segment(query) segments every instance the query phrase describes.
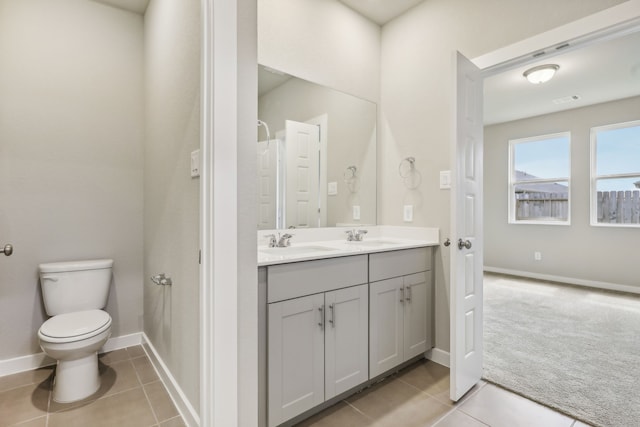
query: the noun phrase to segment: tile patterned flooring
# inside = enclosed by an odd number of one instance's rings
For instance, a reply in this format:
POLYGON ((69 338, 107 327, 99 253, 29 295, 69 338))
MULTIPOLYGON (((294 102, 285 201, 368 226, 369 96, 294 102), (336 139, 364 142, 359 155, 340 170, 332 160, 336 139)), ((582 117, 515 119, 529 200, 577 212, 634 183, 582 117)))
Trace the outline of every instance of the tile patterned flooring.
MULTIPOLYGON (((582 423, 550 409, 488 383, 481 382, 456 404, 449 400, 449 369, 433 362, 422 360, 299 424, 304 427, 411 427, 415 426, 458 427, 589 427, 582 423)), ((0 377, 0 426, 45 427, 103 426, 144 427, 181 427, 185 425, 141 346, 136 346, 100 355, 102 386, 97 393, 84 401, 68 404, 55 403, 51 398, 53 367, 0 377)))
POLYGON ((477 385, 457 403, 449 401, 449 369, 430 361, 424 360, 416 363, 363 391, 346 399, 299 424, 304 427, 393 427, 487 427, 588 427, 587 425, 525 398, 483 381, 477 385))
POLYGON ((136 427, 184 427, 184 423, 141 346, 136 346, 99 355, 102 383, 98 393, 82 401, 69 404, 62 404, 52 401, 51 394, 54 366, 6 376, 0 378, 0 427, 16 426, 27 427, 100 427, 127 426, 136 427))

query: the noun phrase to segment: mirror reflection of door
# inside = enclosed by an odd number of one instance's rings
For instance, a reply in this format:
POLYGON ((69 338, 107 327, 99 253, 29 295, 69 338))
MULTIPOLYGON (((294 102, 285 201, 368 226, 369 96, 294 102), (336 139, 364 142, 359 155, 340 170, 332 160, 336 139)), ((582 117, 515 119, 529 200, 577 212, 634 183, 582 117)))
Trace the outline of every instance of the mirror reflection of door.
POLYGON ((258 176, 258 181, 257 185, 258 193, 258 229, 272 229, 277 228, 277 158, 279 141, 277 140, 267 140, 258 142, 257 152, 258 176))
POLYGON ((319 127, 316 125, 287 120, 286 125, 285 150, 285 174, 286 189, 284 206, 286 206, 285 215, 285 226, 299 228, 319 227, 323 225, 320 220, 320 213, 323 208, 320 198, 320 136, 319 127))

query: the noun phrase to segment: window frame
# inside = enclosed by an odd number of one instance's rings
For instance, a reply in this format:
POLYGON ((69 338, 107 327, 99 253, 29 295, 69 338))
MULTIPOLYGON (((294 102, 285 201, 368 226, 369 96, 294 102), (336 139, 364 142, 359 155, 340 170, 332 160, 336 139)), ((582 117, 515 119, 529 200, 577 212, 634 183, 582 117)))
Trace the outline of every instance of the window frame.
POLYGON ((640 170, 636 173, 626 173, 597 175, 597 132, 603 131, 619 129, 631 127, 640 127, 640 120, 630 121, 599 126, 590 127, 590 225, 594 227, 632 228, 640 228, 640 223, 636 224, 632 223, 602 223, 598 222, 597 213, 597 183, 599 179, 634 178, 640 179, 640 170))
POLYGON ((571 225, 571 162, 572 158, 571 151, 571 132, 568 131, 554 133, 522 138, 510 139, 509 141, 508 160, 509 164, 508 177, 508 223, 519 225, 543 225, 566 226, 571 225), (550 139, 560 138, 561 137, 567 137, 569 146, 568 169, 568 176, 564 177, 546 178, 540 178, 531 180, 515 181, 515 146, 522 143, 528 143, 550 139), (555 221, 551 220, 534 220, 530 219, 524 220, 517 220, 516 214, 515 186, 518 184, 541 183, 555 183, 560 181, 567 181, 567 219, 555 221))

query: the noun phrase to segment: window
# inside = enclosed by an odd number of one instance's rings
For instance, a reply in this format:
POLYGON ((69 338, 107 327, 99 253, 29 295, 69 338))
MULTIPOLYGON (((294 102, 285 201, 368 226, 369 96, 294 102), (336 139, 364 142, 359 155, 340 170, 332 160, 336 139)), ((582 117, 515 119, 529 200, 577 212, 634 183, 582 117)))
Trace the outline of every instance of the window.
POLYGON ((529 138, 519 139, 509 141, 509 223, 542 224, 569 224, 570 218, 570 132, 562 133, 529 138))
POLYGON ((634 121, 606 126, 591 128, 591 224, 596 225, 640 227, 640 121, 634 121))

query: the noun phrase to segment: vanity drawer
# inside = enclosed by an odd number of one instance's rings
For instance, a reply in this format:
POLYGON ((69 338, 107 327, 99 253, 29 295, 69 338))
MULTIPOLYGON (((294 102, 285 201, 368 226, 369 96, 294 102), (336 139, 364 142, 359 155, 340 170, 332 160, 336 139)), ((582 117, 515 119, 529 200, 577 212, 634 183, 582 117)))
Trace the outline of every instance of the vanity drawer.
POLYGON ((367 283, 367 255, 360 255, 285 264, 271 266, 267 267, 267 302, 270 303, 333 290, 367 283))
POLYGON ((369 255, 369 281, 373 282, 390 278, 397 277, 429 270, 431 270, 432 256, 430 247, 407 249, 394 251, 375 253, 369 255))

